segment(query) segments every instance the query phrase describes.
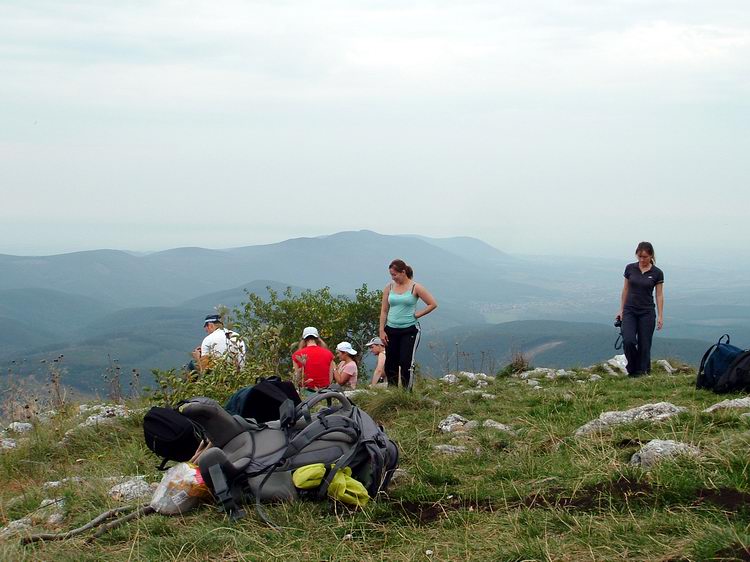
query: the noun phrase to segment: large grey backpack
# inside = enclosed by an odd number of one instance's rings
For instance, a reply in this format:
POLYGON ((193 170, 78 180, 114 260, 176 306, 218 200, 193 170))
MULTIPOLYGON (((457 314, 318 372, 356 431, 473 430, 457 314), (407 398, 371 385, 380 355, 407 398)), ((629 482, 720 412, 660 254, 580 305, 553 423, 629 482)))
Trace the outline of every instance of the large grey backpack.
POLYGON ((181 412, 201 426, 213 446, 201 454, 198 463, 202 476, 226 512, 234 519, 244 516, 240 503, 254 497, 258 514, 273 527, 260 506, 261 501, 285 501, 297 499, 303 492, 296 489, 292 481, 292 472, 298 468, 315 463, 323 463, 328 469, 320 487, 307 493, 317 498, 324 498, 330 483, 337 472, 347 466, 352 468, 352 476, 363 484, 371 498, 386 488, 398 463, 398 449, 376 422, 340 392, 324 389, 304 401, 295 408, 291 399, 281 405, 279 420, 260 424, 253 420, 231 415, 216 402, 206 398, 195 398, 182 406, 181 412))

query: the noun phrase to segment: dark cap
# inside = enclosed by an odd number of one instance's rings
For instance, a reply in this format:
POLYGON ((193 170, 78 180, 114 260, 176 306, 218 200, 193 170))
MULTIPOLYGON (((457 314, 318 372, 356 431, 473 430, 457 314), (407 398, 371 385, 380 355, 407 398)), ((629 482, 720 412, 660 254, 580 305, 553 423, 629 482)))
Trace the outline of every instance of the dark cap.
POLYGON ((223 323, 220 315, 217 314, 207 315, 204 321, 204 326, 205 326, 210 323, 223 323))

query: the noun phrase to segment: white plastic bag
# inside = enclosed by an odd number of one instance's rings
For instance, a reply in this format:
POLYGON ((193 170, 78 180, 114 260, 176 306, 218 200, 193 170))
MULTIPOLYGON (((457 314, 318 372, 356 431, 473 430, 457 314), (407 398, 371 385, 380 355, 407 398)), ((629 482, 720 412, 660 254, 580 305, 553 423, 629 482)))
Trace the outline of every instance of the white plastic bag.
POLYGON ((159 484, 151 500, 150 504, 156 512, 167 515, 183 514, 197 506, 202 499, 211 496, 208 488, 203 479, 197 466, 189 463, 180 463, 168 470, 159 484))

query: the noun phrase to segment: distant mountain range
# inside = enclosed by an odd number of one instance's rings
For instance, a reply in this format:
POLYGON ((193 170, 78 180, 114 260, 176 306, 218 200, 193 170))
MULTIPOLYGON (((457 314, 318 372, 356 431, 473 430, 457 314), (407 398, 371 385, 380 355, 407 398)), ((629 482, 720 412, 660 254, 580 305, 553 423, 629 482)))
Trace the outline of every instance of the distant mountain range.
MULTIPOLYGON (((245 290, 265 295, 265 286, 280 290, 290 285, 295 291, 326 286, 343 295, 365 283, 372 288, 382 288, 388 280, 387 264, 400 256, 415 267, 416 279, 425 284, 439 301, 439 309, 422 322, 426 337, 417 358, 427 371, 441 372, 459 342, 459 361, 489 364, 490 356, 498 366, 516 347, 533 353, 536 361, 552 366, 587 364, 613 354, 611 320, 617 308, 625 261, 510 255, 476 239, 465 237, 438 239, 414 235, 390 236, 362 230, 313 238, 298 238, 272 244, 217 250, 182 248, 147 254, 102 250, 38 257, 0 255, 0 318, 8 328, 0 334, 0 365, 22 376, 41 371, 42 361, 63 354, 69 381, 80 389, 102 388, 102 374, 116 362, 126 372, 183 365, 189 359, 188 352, 202 339, 201 318, 220 304, 233 308, 245 300, 245 290)), ((667 323, 654 352, 690 360, 726 330, 743 347, 750 343, 750 275, 742 272, 666 267, 667 323)))

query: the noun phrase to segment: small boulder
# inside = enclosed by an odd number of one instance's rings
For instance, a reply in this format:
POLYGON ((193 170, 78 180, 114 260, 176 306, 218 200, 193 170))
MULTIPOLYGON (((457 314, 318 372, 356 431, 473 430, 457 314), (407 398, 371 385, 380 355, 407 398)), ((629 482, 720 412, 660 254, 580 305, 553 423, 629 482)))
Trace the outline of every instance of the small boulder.
POLYGON ((472 420, 468 421, 464 424, 462 429, 465 431, 469 431, 475 429, 479 426, 479 422, 475 420, 472 420))
POLYGON ((517 435, 516 431, 511 427, 491 419, 488 419, 483 422, 483 427, 507 433, 511 435, 517 435))
POLYGON ((659 402, 661 403, 648 404, 624 411, 611 411, 602 413, 599 418, 591 421, 576 430, 575 435, 580 436, 599 431, 611 426, 641 421, 659 421, 679 414, 688 411, 683 407, 679 407, 667 402, 659 402))
POLYGON ((600 375, 596 374, 592 374, 589 378, 588 380, 592 382, 594 382, 602 380, 602 378, 600 375))
POLYGON ((476 388, 480 389, 481 388, 485 388, 488 386, 488 382, 485 380, 478 380, 476 383, 476 388))
POLYGON ((23 422, 18 422, 16 421, 9 424, 7 428, 8 431, 21 434, 22 433, 27 433, 33 431, 33 426, 31 423, 23 422))
POLYGON ((0 539, 6 539, 15 535, 28 533, 31 529, 33 524, 30 517, 25 517, 21 519, 12 521, 4 527, 0 529, 0 539))
POLYGON ((442 377, 440 380, 449 384, 455 384, 458 382, 458 378, 455 374, 449 373, 442 377))
POLYGON ((467 419, 457 414, 450 414, 448 417, 439 422, 438 427, 441 431, 445 433, 449 433, 461 430, 468 421, 467 419))
POLYGON ((540 382, 538 380, 534 379, 528 379, 527 381, 526 379, 526 384, 532 387, 538 387, 540 386, 540 382))
POLYGON ((676 370, 668 361, 664 359, 661 359, 656 362, 658 366, 660 366, 665 370, 668 375, 672 375, 676 370))
POLYGON ((623 374, 620 372, 616 372, 612 367, 612 366, 607 363, 602 363, 601 366, 608 375, 613 376, 620 376, 623 374))
POLYGON ((671 440, 651 440, 632 456, 629 464, 633 466, 640 466, 647 469, 652 467, 664 458, 669 458, 678 455, 685 455, 696 456, 700 455, 700 450, 696 447, 683 443, 671 440))
POLYGON ((620 354, 622 355, 617 355, 607 361, 608 364, 613 368, 619 370, 622 374, 627 374, 627 361, 624 354, 620 354))
POLYGON ((143 499, 150 499, 153 494, 152 486, 144 481, 143 477, 137 477, 115 485, 109 490, 108 495, 116 501, 127 502, 143 499))
POLYGON ((468 448, 466 446, 458 445, 453 445, 444 444, 440 445, 435 445, 434 450, 440 453, 451 455, 455 455, 462 454, 468 452, 468 448))
POLYGON ((0 450, 5 449, 13 449, 17 447, 17 443, 16 440, 10 438, 0 437, 0 450))
POLYGON ((733 399, 727 399, 721 402, 715 404, 702 411, 705 413, 710 413, 720 409, 745 409, 750 408, 750 396, 745 398, 733 399))

